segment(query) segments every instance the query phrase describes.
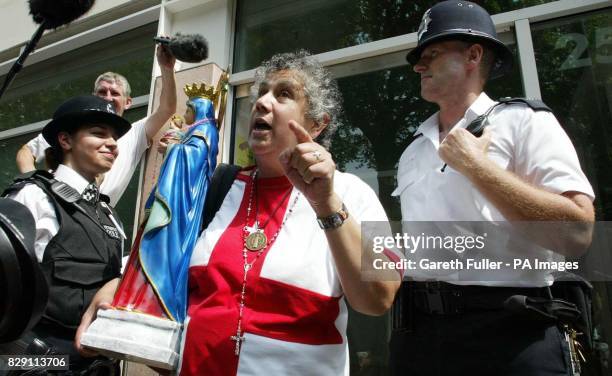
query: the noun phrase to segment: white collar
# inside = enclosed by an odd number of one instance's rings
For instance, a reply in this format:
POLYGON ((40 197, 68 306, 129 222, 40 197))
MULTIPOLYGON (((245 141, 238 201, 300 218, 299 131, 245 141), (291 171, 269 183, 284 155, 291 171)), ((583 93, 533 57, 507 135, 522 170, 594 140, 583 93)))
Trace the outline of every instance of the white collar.
POLYGON ((67 184, 76 190, 81 195, 85 189, 90 183, 81 175, 71 168, 65 165, 60 164, 56 170, 54 174, 55 179, 63 182, 67 184))
POLYGON ((496 102, 491 99, 488 95, 483 92, 481 93, 468 109, 464 115, 464 119, 466 119, 466 125, 473 120, 478 116, 484 114, 489 108, 493 106, 496 102))
MULTIPOLYGON (((483 114, 492 106, 496 103, 486 93, 481 92, 475 101, 469 106, 464 115, 451 129, 457 126, 464 128, 478 116, 483 114)), ((439 141, 439 110, 422 123, 415 133, 415 136, 421 133, 425 137, 431 140, 435 144, 437 145, 439 141)))

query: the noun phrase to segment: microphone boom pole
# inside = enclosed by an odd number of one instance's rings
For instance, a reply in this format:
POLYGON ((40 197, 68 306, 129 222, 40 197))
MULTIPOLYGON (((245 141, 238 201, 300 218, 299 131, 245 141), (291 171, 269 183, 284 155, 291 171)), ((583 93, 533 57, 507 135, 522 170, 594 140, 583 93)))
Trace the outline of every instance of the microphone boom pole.
POLYGON ((16 75, 23 67, 26 59, 34 50, 46 29, 54 29, 67 24, 77 19, 90 10, 95 2, 95 0, 28 0, 30 13, 33 17, 34 22, 40 25, 30 40, 25 46, 17 60, 6 75, 2 88, 0 88, 0 99, 12 82, 16 75))
POLYGON ((8 88, 14 79, 16 75, 20 72, 24 65, 25 61, 29 55, 33 52, 37 44, 41 38, 46 28, 46 22, 42 22, 29 41, 24 47, 20 55, 9 71, 6 76, 2 87, 0 90, 0 100, 4 93, 8 88))

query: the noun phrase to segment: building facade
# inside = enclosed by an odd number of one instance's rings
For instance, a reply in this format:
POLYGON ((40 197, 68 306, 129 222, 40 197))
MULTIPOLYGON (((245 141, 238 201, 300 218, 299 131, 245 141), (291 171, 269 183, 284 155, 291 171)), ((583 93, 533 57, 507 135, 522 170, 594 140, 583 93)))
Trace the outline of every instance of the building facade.
MULTIPOLYGON (((312 52, 337 77, 344 99, 344 125, 335 136, 331 149, 339 168, 357 174, 376 190, 391 220, 401 220, 399 202, 390 195, 395 186, 397 162, 419 124, 434 111, 434 107, 419 98, 419 78, 405 62, 406 52, 415 47, 422 13, 437 1, 432 0, 106 0, 97 2, 88 14, 70 25, 45 34, 38 48, 0 102, 0 158, 3 168, 0 174, 0 186, 7 186, 17 172, 14 161, 16 151, 43 127, 57 105, 70 96, 90 92, 93 81, 100 72, 112 70, 125 75, 130 81, 135 105, 125 114, 131 121, 143 117, 149 109, 154 78, 160 74, 154 58, 153 36, 178 32, 203 34, 209 41, 210 57, 202 64, 213 62, 222 67, 232 66, 231 87, 224 134, 223 161, 248 165, 250 158, 245 146, 250 105, 248 94, 255 66, 275 53, 303 48, 312 52)), ((483 0, 478 2, 491 13, 500 37, 515 53, 514 71, 503 78, 489 82, 486 92, 492 97, 517 96, 541 98, 551 107, 576 147, 581 164, 595 190, 597 221, 612 221, 612 174, 608 169, 612 164, 612 137, 606 136, 612 124, 612 2, 608 0, 483 0)), ((386 367, 386 340, 389 329, 389 317, 370 318, 352 312, 349 328, 352 370, 355 375, 386 367)), ((6 0, 0 3, 0 24, 6 29, 0 42, 0 75, 5 75, 35 28, 23 0, 6 0)), ((607 344, 612 342, 612 284, 600 282, 596 284, 594 300, 597 342, 602 361, 593 367, 601 374, 611 374, 607 344)), ((117 207, 127 228, 133 228, 142 174, 137 174, 117 207)), ((179 64, 178 69, 191 68, 192 64, 179 64)))

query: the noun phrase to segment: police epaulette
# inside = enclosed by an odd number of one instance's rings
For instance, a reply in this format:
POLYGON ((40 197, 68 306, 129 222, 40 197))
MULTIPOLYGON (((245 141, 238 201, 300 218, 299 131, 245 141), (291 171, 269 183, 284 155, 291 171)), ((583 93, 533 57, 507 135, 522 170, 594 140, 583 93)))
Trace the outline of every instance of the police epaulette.
POLYGON ((30 179, 31 178, 39 171, 36 170, 32 170, 34 171, 31 171, 18 175, 14 178, 14 182, 16 182, 30 179))
POLYGON ((477 137, 481 136, 485 128, 489 123, 488 118, 494 109, 502 105, 523 104, 528 106, 534 111, 540 111, 553 112, 543 101, 536 99, 531 99, 516 97, 517 98, 506 97, 500 99, 485 112, 477 117, 465 127, 468 131, 477 137))
POLYGON ((19 181, 15 181, 4 190, 0 195, 0 197, 5 197, 9 195, 10 193, 15 192, 19 190, 28 183, 26 180, 21 180, 19 181))
POLYGON ((46 174, 52 178, 54 176, 44 171, 34 170, 15 176, 12 183, 2 192, 1 196, 4 197, 13 192, 19 190, 26 185, 34 181, 34 177, 42 173, 46 174))
POLYGON ((499 98, 499 102, 505 104, 524 104, 531 108, 534 111, 540 111, 553 112, 551 108, 545 104, 542 100, 530 98, 525 98, 517 97, 513 98, 509 97, 499 98))

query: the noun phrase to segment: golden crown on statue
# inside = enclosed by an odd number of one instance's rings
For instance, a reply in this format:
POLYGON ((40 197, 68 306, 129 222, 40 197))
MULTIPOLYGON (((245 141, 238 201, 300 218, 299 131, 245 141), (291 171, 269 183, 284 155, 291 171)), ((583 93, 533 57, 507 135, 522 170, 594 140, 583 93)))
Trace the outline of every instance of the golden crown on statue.
POLYGON ((199 97, 208 99, 214 101, 218 94, 213 86, 209 86, 202 82, 198 87, 198 83, 194 83, 190 85, 189 84, 185 85, 184 89, 183 89, 185 93, 188 97, 190 99, 199 97))
POLYGON ((223 121, 227 100, 227 94, 229 87, 229 74, 230 66, 222 73, 217 83, 216 88, 202 83, 198 85, 198 83, 186 84, 183 90, 189 99, 200 98, 210 99, 213 103, 213 106, 218 113, 217 123, 220 125, 223 121))

